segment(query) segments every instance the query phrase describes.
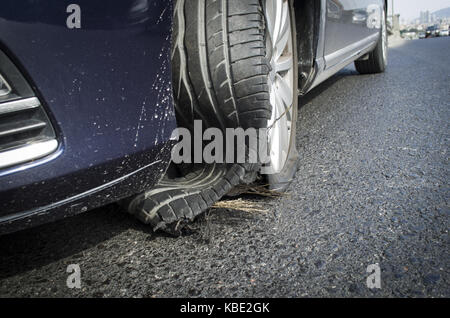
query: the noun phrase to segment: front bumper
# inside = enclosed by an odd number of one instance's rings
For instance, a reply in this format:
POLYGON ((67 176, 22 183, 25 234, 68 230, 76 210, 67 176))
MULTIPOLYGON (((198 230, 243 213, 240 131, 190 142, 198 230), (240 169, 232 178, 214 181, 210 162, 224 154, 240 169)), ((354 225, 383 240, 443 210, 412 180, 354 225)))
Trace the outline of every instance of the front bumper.
POLYGON ((3 0, 0 12, 0 50, 6 53, 21 71, 42 103, 49 116, 55 130, 59 146, 55 152, 44 158, 0 170, 0 232, 10 232, 29 225, 35 225, 61 217, 75 214, 141 192, 155 184, 162 176, 169 162, 172 142, 170 138, 176 123, 171 92, 170 48, 172 5, 169 1, 155 1, 137 0, 105 2, 100 0, 78 0, 81 11, 81 29, 69 29, 66 24, 66 8, 73 1, 23 0, 3 0))

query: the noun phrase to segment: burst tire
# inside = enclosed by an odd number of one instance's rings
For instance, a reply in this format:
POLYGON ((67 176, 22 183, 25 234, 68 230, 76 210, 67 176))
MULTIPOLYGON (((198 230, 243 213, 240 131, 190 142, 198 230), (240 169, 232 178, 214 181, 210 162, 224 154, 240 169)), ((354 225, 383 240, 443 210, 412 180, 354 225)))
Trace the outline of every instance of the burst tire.
MULTIPOLYGON (((174 10, 174 23, 172 51, 173 87, 177 119, 180 126, 191 128, 194 119, 202 119, 205 126, 223 128, 266 128, 270 125, 284 122, 274 118, 281 114, 274 101, 279 85, 285 94, 281 96, 281 101, 292 101, 287 108, 290 122, 284 145, 284 163, 279 173, 267 177, 273 189, 284 190, 292 179, 297 167, 297 152, 295 148, 295 124, 297 117, 297 58, 295 41, 296 37, 292 3, 286 0, 178 0, 174 10), (276 53, 275 33, 283 40, 281 44, 289 48, 276 53), (284 85, 281 77, 289 76, 289 85, 284 85), (268 17, 268 11, 283 20, 268 17), (288 23, 288 30, 281 22, 288 23), (283 70, 287 65, 290 70, 283 70), (290 33, 285 36, 286 29, 290 33)), ((171 177, 169 173, 156 188, 136 198, 129 204, 129 211, 145 223, 152 225, 155 230, 160 229, 175 235, 180 235, 180 224, 191 220, 206 210, 238 184, 249 181, 249 175, 254 175, 259 165, 222 165, 200 165, 194 173, 185 172, 171 177)))

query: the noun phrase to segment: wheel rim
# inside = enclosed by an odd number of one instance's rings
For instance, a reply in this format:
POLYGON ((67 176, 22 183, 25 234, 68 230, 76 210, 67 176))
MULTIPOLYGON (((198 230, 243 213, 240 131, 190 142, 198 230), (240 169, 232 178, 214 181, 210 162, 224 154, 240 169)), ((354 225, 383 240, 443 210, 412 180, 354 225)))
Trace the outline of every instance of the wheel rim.
POLYGON ((383 53, 383 57, 385 65, 387 64, 387 58, 388 46, 387 31, 386 18, 386 14, 384 10, 383 9, 382 20, 382 26, 381 24, 382 32, 382 41, 383 41, 382 45, 383 53))
POLYGON ((271 41, 272 56, 270 61, 271 69, 269 76, 270 101, 272 108, 272 116, 268 123, 268 145, 270 160, 270 166, 274 172, 280 172, 285 165, 289 152, 292 129, 293 110, 294 98, 294 70, 292 29, 289 0, 266 0, 265 12, 267 23, 267 27, 271 41))

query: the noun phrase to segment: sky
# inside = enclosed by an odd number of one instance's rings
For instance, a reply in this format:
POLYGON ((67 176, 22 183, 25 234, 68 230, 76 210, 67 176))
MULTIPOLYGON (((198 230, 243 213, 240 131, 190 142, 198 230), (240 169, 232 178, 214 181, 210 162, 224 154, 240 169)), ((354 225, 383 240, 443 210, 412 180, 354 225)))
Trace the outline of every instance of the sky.
MULTIPOLYGON (((396 14, 400 14, 402 19, 406 19, 408 20, 420 17, 420 11, 424 11, 428 10, 431 12, 433 12, 443 8, 450 7, 450 0, 394 0, 394 9, 396 14)), ((390 6, 393 0, 388 0, 390 6)))

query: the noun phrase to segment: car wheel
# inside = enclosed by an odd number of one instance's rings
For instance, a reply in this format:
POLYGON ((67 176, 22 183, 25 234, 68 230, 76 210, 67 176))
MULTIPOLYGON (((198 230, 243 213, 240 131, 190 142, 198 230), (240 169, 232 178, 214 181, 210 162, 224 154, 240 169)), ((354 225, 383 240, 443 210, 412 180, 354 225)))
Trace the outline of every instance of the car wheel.
POLYGON ((181 125, 188 127, 194 118, 200 118, 209 125, 217 127, 268 128, 268 148, 270 152, 270 159, 268 181, 272 189, 284 190, 292 179, 296 171, 298 157, 295 145, 295 131, 297 116, 297 106, 298 68, 293 1, 283 0, 213 0, 188 1, 179 0, 175 11, 176 37, 173 65, 174 69, 174 88, 178 117, 181 125))
POLYGON ((381 73, 385 71, 387 65, 388 43, 387 27, 386 18, 386 12, 387 11, 383 10, 381 26, 381 35, 376 47, 370 54, 369 52, 368 58, 363 60, 359 60, 355 61, 355 66, 357 71, 361 74, 370 74, 381 73))
MULTIPOLYGON (((295 32, 292 2, 285 0, 200 0, 192 1, 178 0, 175 7, 172 52, 173 89, 176 113, 179 126, 191 129, 194 119, 202 119, 204 127, 231 128, 268 128, 268 146, 272 149, 269 166, 274 165, 276 173, 268 177, 273 189, 284 189, 296 171, 295 126, 297 115, 297 58, 295 40, 295 32)), ((172 164, 169 171, 157 187, 138 197, 129 204, 129 211, 145 223, 151 224, 156 229, 161 229, 176 235, 180 234, 180 224, 191 220, 206 210, 238 184, 252 182, 260 164, 230 164, 176 165, 172 164)))
POLYGON ((295 19, 293 4, 286 1, 266 1, 265 12, 268 29, 270 35, 271 55, 270 63, 271 69, 269 77, 270 101, 272 112, 268 125, 268 146, 270 158, 270 166, 275 173, 268 174, 270 189, 282 192, 286 190, 296 173, 298 161, 298 153, 296 147, 296 125, 298 114, 298 96, 297 92, 298 82, 298 66, 295 19))

